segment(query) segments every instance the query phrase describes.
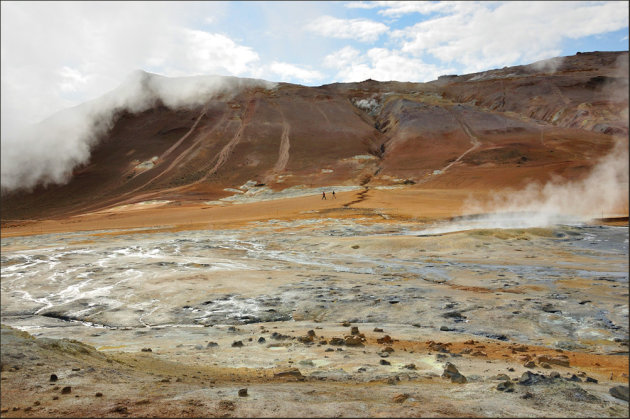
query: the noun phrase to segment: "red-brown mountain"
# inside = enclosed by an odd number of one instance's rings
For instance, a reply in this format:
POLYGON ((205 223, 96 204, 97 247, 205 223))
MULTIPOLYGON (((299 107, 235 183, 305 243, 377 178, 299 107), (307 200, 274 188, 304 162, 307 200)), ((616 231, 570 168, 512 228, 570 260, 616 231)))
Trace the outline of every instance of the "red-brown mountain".
MULTIPOLYGON (((628 126, 628 52, 590 52, 532 64, 458 76, 443 76, 429 83, 363 81, 359 83, 338 83, 314 87, 278 83, 275 87, 245 86, 230 94, 219 94, 204 102, 186 107, 168 107, 162 102, 141 112, 119 111, 111 127, 92 148, 89 162, 75 169, 71 178, 65 185, 37 186, 34 190, 6 192, 2 195, 2 220, 53 216, 92 210, 120 204, 155 199, 188 201, 217 199, 234 193, 225 188, 237 188, 250 180, 277 190, 292 186, 365 185, 409 184, 424 188, 479 188, 520 187, 530 179, 545 181, 553 174, 573 179, 585 176, 599 157, 605 155, 619 138, 627 144, 628 126)), ((145 78, 159 77, 145 73, 145 78)))

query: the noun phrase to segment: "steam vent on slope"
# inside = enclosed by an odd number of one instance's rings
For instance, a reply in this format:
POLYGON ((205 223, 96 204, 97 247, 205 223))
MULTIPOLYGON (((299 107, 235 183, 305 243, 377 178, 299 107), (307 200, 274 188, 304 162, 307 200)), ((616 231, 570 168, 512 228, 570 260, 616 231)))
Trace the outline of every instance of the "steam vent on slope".
POLYGON ((426 83, 364 81, 313 87, 219 76, 170 78, 138 71, 108 95, 60 113, 5 140, 15 146, 2 152, 1 396, 2 417, 113 416, 285 417, 390 416, 571 416, 628 417, 628 52, 592 52, 480 73, 444 76, 426 83), (43 154, 28 146, 36 137, 50 146, 43 154))

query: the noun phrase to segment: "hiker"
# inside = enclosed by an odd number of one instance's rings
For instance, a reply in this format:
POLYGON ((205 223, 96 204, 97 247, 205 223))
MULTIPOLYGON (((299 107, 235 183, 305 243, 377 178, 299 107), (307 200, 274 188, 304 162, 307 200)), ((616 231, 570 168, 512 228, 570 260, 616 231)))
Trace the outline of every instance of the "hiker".
POLYGON ((332 194, 333 198, 336 199, 335 191, 333 189, 332 194))
POLYGON ((325 192, 322 192, 322 198, 320 199, 326 200, 326 197, 325 192))

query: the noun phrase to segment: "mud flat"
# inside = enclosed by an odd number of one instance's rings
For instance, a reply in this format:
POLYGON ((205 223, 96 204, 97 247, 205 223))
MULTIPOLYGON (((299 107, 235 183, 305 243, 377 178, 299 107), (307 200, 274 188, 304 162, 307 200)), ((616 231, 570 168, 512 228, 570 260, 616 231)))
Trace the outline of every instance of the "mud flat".
POLYGON ((375 211, 345 211, 338 203, 336 208, 304 212, 298 217, 242 221, 234 225, 112 229, 2 235, 2 416, 201 416, 205 417, 352 416, 491 416, 627 417, 628 409, 628 227, 563 223, 544 228, 496 228, 462 219, 431 223, 375 211))

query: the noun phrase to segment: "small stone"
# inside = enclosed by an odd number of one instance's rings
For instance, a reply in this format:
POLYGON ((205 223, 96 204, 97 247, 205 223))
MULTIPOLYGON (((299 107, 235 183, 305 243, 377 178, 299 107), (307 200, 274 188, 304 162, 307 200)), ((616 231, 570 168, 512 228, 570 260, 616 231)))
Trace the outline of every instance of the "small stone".
POLYGON ((393 342, 392 338, 388 335, 386 335, 381 338, 378 338, 377 341, 378 344, 389 344, 393 343, 393 342))
POLYGON ((52 382, 56 382, 58 379, 57 375, 55 374, 51 374, 49 381, 52 382))
POLYGON ((209 348, 213 347, 217 347, 219 346, 218 343, 211 341, 207 343, 206 347, 209 348))
POLYGON ((344 327, 350 327, 351 324, 349 322, 345 321, 342 323, 343 328, 344 327))
POLYGON ((382 353, 383 352, 391 353, 394 352, 394 349, 391 347, 386 347, 382 349, 382 353))
POLYGON ((347 336, 344 341, 345 345, 350 346, 363 346, 363 340, 358 336, 347 336))
POLYGON ((339 346, 340 345, 344 345, 345 343, 344 339, 336 337, 332 337, 329 342, 331 345, 335 345, 339 346))
POLYGON ((315 334, 314 330, 310 330, 308 331, 307 332, 307 336, 314 337, 317 335, 315 334))
POLYGON ((334 352, 334 349, 329 347, 329 348, 326 349, 325 352, 334 352))
POLYGON ((586 377, 586 380, 584 381, 591 383, 598 383, 598 380, 590 377, 586 377))
POLYGON ((393 401, 396 403, 402 403, 410 397, 410 395, 405 393, 403 394, 399 394, 393 397, 393 401))
POLYGON ((524 367, 529 368, 535 368, 536 366, 536 365, 533 361, 529 361, 524 364, 524 367))
POLYGON ((230 326, 229 328, 228 326, 228 331, 232 332, 236 332, 237 331, 236 327, 232 326, 230 326))
POLYGON ((441 326, 439 330, 442 331, 453 331, 454 329, 448 327, 448 326, 442 325, 444 326, 441 326))
POLYGON ((351 335, 359 335, 359 330, 357 326, 353 326, 352 328, 351 326, 351 335))
POLYGON ((416 368, 415 364, 411 363, 409 364, 407 364, 403 367, 406 369, 415 370, 416 368))
POLYGON ((231 346, 234 347, 243 347, 243 342, 241 341, 234 341, 231 346))
POLYGON ((497 385, 496 389, 500 391, 507 392, 513 392, 514 390, 514 384, 513 382, 508 380, 509 381, 503 381, 497 385))
POLYGON ((54 396, 53 395, 52 400, 57 400, 60 398, 58 396, 54 396))
POLYGON ((556 371, 554 371, 549 374, 549 377, 553 379, 556 378, 560 378, 560 373, 556 371))
POLYGON ((546 369, 550 369, 552 368, 551 365, 545 362, 542 362, 540 365, 541 367, 546 369))
POLYGON ((101 392, 97 392, 96 394, 95 392, 95 397, 103 397, 103 394, 101 392))
POLYGON ((80 368, 76 367, 71 369, 73 370, 71 371, 80 371, 80 368))
POLYGON ((258 343, 260 343, 261 344, 266 342, 266 339, 265 338, 261 336, 260 338, 259 336, 258 343))
POLYGON ((510 378, 508 375, 504 374, 498 374, 498 375, 491 377, 490 376, 490 380, 501 380, 505 381, 506 380, 510 380, 510 378))
POLYGON ((616 386, 609 389, 609 393, 614 397, 625 401, 629 401, 629 388, 628 386, 618 385, 620 386, 616 386))
POLYGON ((534 397, 534 395, 530 392, 526 392, 525 394, 520 397, 523 399, 530 399, 534 397))
POLYGON ((152 349, 150 348, 142 348, 141 351, 144 352, 152 352, 152 349))
POLYGON ((576 382, 582 382, 582 381, 577 375, 573 374, 566 380, 576 382))
POLYGON ((246 397, 248 396, 248 392, 247 388, 243 388, 238 390, 238 396, 241 397, 246 397))
POLYGON ((383 331, 383 329, 379 328, 374 328, 373 331, 376 332, 382 333, 383 331))
POLYGON ((381 359, 380 362, 381 365, 390 365, 392 364, 388 361, 384 359, 381 359))
POLYGON ((63 388, 62 387, 61 394, 67 394, 71 393, 71 387, 69 386, 67 386, 63 388))

